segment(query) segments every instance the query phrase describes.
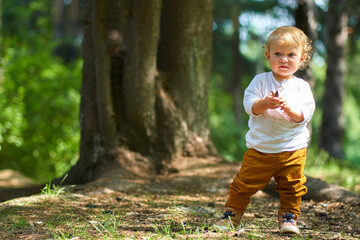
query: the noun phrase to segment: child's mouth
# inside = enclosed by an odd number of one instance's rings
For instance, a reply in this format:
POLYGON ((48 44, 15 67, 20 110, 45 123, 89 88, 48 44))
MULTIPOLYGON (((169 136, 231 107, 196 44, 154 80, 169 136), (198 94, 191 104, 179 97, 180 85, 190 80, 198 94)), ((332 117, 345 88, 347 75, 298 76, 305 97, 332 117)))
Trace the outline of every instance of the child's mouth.
POLYGON ((281 66, 278 68, 283 69, 288 69, 290 67, 286 66, 281 66))

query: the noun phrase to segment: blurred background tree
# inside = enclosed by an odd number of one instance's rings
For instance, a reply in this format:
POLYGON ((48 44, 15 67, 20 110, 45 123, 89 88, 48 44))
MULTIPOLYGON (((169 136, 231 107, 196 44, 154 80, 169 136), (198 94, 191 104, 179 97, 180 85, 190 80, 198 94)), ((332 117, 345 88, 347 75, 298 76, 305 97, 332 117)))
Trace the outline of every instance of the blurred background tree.
MULTIPOLYGON (((256 73, 271 70, 264 58, 263 46, 269 33, 277 27, 284 25, 295 25, 301 28, 312 38, 314 52, 311 66, 304 72, 298 73, 311 83, 317 104, 317 108, 311 124, 312 136, 309 151, 309 166, 315 166, 340 163, 353 169, 360 169, 360 153, 357 149, 360 143, 360 122, 359 55, 360 39, 359 14, 360 2, 355 0, 343 1, 334 0, 213 0, 213 60, 209 102, 209 122, 212 139, 219 154, 229 161, 241 161, 242 154, 246 149, 244 137, 247 130, 247 117, 242 106, 242 93, 256 73), (335 23, 341 24, 341 31, 345 40, 338 46, 339 50, 332 57, 334 33, 335 23), (344 18, 331 12, 334 4, 341 4, 344 18), (339 74, 332 74, 329 70, 335 70, 340 66, 339 74), (325 140, 330 140, 334 142, 328 146, 325 140), (333 82, 335 87, 327 87, 333 82)), ((0 1, 2 16, 0 23, 1 35, 0 84, 0 168, 12 168, 22 172, 38 181, 42 181, 61 176, 78 160, 80 135, 79 116, 80 88, 82 72, 81 47, 83 35, 82 29, 84 1, 78 0, 14 0, 0 1)))

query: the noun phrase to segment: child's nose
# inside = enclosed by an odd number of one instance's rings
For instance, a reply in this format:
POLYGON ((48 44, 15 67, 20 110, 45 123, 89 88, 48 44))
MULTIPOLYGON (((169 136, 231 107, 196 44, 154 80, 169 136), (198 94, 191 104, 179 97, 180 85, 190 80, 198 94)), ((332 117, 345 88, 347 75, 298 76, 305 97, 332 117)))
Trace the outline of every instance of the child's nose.
POLYGON ((283 62, 287 62, 287 60, 288 60, 286 56, 281 56, 280 61, 283 62))

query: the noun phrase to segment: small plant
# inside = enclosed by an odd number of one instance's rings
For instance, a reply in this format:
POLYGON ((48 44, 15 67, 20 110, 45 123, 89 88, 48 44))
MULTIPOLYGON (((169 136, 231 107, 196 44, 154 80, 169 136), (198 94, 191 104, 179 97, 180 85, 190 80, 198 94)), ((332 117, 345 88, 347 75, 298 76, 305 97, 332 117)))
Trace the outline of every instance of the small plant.
POLYGON ((173 239, 175 237, 176 233, 180 234, 184 234, 185 235, 190 233, 186 231, 185 225, 181 219, 179 224, 176 220, 175 220, 172 218, 164 224, 159 223, 155 224, 150 224, 158 235, 169 238, 173 239))
POLYGON ((58 186, 57 186, 54 184, 53 183, 51 188, 51 179, 45 186, 41 191, 41 194, 49 196, 58 196, 62 193, 64 192, 64 187, 61 187, 62 184, 68 175, 66 174, 58 186))
POLYGON ((151 227, 153 227, 155 231, 158 235, 164 235, 164 236, 172 238, 172 229, 171 231, 172 226, 171 222, 168 224, 164 224, 166 225, 160 224, 151 224, 151 227))
POLYGON ((22 229, 28 226, 29 225, 24 217, 19 218, 18 220, 14 225, 14 227, 21 229, 22 229))
POLYGON ((104 239, 121 239, 120 233, 118 228, 121 226, 121 222, 123 218, 124 214, 122 212, 118 212, 113 204, 111 204, 112 208, 106 210, 96 215, 96 219, 89 221, 89 222, 96 231, 100 234, 101 234, 104 239))

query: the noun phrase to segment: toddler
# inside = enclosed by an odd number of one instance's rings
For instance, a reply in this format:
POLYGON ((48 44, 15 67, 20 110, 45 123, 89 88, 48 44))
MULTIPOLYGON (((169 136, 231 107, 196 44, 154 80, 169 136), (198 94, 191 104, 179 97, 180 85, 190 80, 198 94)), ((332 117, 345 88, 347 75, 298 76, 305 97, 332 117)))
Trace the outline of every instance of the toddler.
POLYGON ((246 135, 246 143, 249 150, 243 154, 243 162, 239 171, 230 185, 229 195, 226 203, 224 216, 214 225, 215 229, 223 230, 231 226, 237 227, 250 201, 250 197, 259 190, 264 188, 273 176, 277 184, 276 189, 280 196, 280 208, 278 212, 279 229, 281 233, 288 233, 298 234, 299 232, 296 222, 300 214, 300 205, 302 196, 307 193, 307 189, 304 185, 306 178, 303 173, 306 157, 306 148, 310 139, 310 135, 307 125, 311 118, 315 109, 315 103, 310 86, 307 82, 294 76, 295 71, 306 67, 311 57, 311 43, 307 36, 298 28, 290 26, 286 26, 278 28, 270 34, 264 51, 272 71, 256 75, 245 91, 243 104, 246 111, 250 116, 249 123, 249 130, 246 135))

